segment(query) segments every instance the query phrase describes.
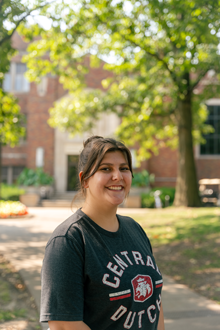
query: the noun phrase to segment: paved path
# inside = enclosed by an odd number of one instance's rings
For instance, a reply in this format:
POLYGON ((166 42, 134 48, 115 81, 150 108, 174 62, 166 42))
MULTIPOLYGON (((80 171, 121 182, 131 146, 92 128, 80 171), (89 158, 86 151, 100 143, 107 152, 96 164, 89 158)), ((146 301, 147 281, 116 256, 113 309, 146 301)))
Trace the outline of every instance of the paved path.
MULTIPOLYGON (((16 219, 6 220, 0 220, 0 253, 4 254, 20 272, 24 279, 39 308, 40 304, 40 272, 46 243, 51 233, 58 224, 72 214, 71 210, 64 208, 30 208, 29 210, 33 217, 20 220, 16 219)), ((220 330, 220 305, 214 303, 196 294, 183 285, 177 284, 169 278, 165 277, 163 291, 163 302, 165 317, 165 322, 166 330, 220 330)), ((128 214, 137 213, 137 210, 127 209, 119 209, 119 213, 124 214, 128 214)), ((47 325, 43 325, 41 329, 47 329, 47 325)), ((146 210, 138 210, 139 213, 146 212, 146 210)))

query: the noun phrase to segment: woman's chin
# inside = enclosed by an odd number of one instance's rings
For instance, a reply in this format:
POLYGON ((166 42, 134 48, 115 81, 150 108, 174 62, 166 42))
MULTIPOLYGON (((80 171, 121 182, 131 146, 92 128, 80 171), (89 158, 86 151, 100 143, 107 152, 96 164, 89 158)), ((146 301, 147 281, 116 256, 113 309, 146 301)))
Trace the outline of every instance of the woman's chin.
POLYGON ((110 203, 115 206, 117 206, 123 203, 124 199, 125 198, 114 198, 116 199, 111 199, 110 203))

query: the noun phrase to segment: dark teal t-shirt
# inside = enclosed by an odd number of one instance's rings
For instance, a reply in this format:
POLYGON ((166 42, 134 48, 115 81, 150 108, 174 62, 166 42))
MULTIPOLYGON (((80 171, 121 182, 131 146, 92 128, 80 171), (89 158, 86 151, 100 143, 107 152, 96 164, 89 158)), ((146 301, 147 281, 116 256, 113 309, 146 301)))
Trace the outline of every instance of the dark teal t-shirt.
POLYGON ((83 321, 93 330, 116 330, 129 329, 136 330, 140 329, 156 330, 158 321, 161 302, 162 277, 153 257, 150 243, 144 231, 138 223, 129 217, 117 215, 119 222, 119 230, 115 232, 109 232, 100 227, 79 209, 69 218, 56 228, 47 244, 42 270, 41 312, 40 321, 45 322, 52 320, 67 321, 83 321))

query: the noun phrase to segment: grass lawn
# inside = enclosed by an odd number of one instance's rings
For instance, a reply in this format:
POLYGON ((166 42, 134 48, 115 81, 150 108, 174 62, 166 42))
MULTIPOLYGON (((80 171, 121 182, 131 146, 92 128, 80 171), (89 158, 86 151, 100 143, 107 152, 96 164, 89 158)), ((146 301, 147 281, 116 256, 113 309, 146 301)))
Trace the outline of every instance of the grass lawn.
POLYGON ((179 208, 169 207, 169 208, 158 210, 152 209, 147 209, 145 215, 134 215, 133 218, 140 223, 145 230, 152 243, 154 253, 158 266, 163 274, 173 277, 177 282, 185 284, 197 292, 208 298, 220 303, 220 208, 179 208))

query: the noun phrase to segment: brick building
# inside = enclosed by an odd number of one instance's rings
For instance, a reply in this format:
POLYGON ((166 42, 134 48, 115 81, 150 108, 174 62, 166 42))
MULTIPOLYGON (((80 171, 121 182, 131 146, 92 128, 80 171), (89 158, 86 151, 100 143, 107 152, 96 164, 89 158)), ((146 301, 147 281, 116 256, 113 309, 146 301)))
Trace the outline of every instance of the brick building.
MULTIPOLYGON (((68 191, 75 190, 77 179, 76 165, 78 161, 78 155, 82 148, 82 144, 88 135, 86 132, 82 137, 77 136, 73 139, 69 138, 68 134, 52 128, 48 125, 49 113, 48 111, 55 101, 65 96, 67 93, 59 82, 59 78, 55 76, 48 76, 43 78, 40 84, 30 83, 23 77, 26 70, 25 64, 21 62, 22 55, 25 54, 27 45, 18 34, 14 34, 13 41, 13 46, 20 52, 12 59, 11 64, 10 72, 5 75, 4 90, 12 92, 18 97, 22 113, 26 116, 26 125, 27 131, 26 138, 22 140, 18 146, 11 148, 7 146, 2 148, 2 163, 3 167, 2 176, 3 182, 11 183, 15 182, 16 178, 24 167, 35 168, 43 165, 44 171, 55 177, 55 186, 57 194, 62 194, 68 191)), ((208 100, 209 115, 208 122, 216 128, 215 134, 206 136, 207 144, 203 146, 196 146, 195 151, 195 156, 197 169, 198 179, 205 178, 220 178, 220 98, 208 100)), ((160 152, 158 156, 154 156, 142 164, 149 172, 155 174, 155 186, 174 186, 176 182, 177 170, 177 152, 164 147, 160 152)), ((112 135, 119 122, 119 118, 113 115, 103 115, 102 119, 98 122, 93 134, 107 136, 112 135)), ((92 68, 87 76, 87 86, 91 88, 102 88, 100 81, 111 74, 104 70, 102 66, 98 68, 92 68)))
MULTIPOLYGON (((17 33, 13 35, 13 47, 18 50, 18 54, 11 61, 10 71, 6 74, 3 86, 5 91, 12 92, 19 100, 21 111, 26 116, 26 137, 20 141, 19 145, 13 148, 6 146, 2 148, 2 181, 11 184, 15 182, 18 176, 24 167, 32 168, 43 167, 44 171, 55 177, 56 189, 58 193, 74 190, 76 183, 76 167, 79 153, 82 148, 83 140, 87 139, 88 133, 81 136, 77 136, 72 139, 66 134, 50 127, 47 122, 49 118, 49 110, 55 101, 65 96, 68 92, 64 90, 59 82, 59 78, 55 76, 48 76, 43 78, 40 84, 30 83, 25 79, 24 74, 26 70, 26 65, 21 62, 22 57, 26 52, 27 45, 17 33)), ((94 134, 103 135, 112 135, 119 122, 118 118, 114 115, 103 115, 102 119, 97 124, 94 134)), ((89 88, 98 88, 102 89, 101 81, 112 74, 104 70, 102 65, 100 68, 92 68, 86 78, 86 83, 89 88)))

